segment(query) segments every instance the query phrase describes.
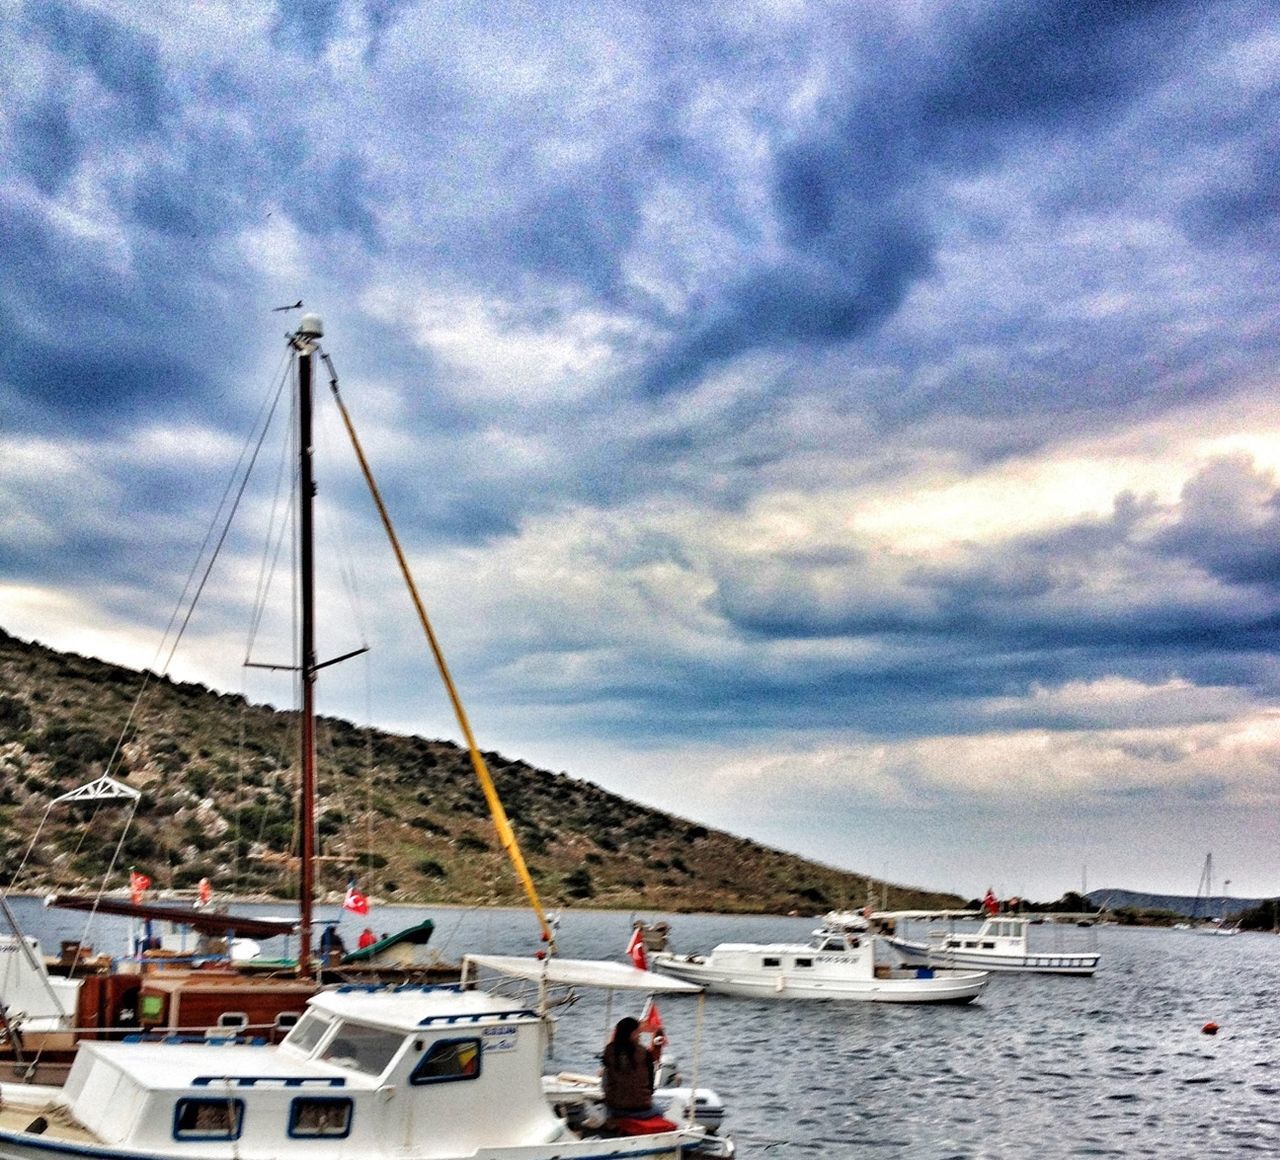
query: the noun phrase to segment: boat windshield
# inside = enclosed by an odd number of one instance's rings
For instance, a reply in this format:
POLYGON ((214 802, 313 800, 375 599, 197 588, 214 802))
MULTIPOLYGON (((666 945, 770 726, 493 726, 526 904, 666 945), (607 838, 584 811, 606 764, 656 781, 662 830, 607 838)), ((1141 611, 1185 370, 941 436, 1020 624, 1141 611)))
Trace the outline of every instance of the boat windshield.
POLYGON ((312 1011, 306 1011, 289 1032, 283 1042, 308 1056, 331 1024, 331 1020, 323 1017, 312 1011))
POLYGON ((374 1075, 380 1075, 394 1057, 404 1040, 404 1034, 348 1022, 342 1022, 318 1058, 337 1065, 354 1069, 374 1075))

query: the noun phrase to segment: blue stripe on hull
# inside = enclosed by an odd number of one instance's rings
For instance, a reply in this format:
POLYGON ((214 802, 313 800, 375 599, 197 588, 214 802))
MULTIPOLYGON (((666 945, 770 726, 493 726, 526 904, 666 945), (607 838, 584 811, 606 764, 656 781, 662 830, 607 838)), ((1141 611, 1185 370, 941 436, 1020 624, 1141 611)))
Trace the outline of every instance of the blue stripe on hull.
MULTIPOLYGON (((132 1151, 88 1143, 71 1143, 23 1134, 0 1131, 0 1155, 9 1160, 19 1157, 50 1155, 107 1158, 111 1160, 174 1160, 170 1154, 132 1151)), ((675 1143, 627 1151, 623 1146, 623 1138, 598 1142, 607 1151, 593 1152, 568 1152, 568 1160, 618 1160, 679 1154, 680 1144, 675 1143)), ((188 1160, 228 1160, 239 1153, 230 1146, 225 1152, 189 1154, 188 1160)), ((690 1140, 684 1143, 685 1153, 697 1155, 696 1148, 690 1140)), ((547 1160, 556 1156, 555 1145, 548 1145, 547 1160)), ((512 1146, 524 1149, 526 1157, 528 1146, 512 1146)))
POLYGON ((1062 952, 1032 953, 1017 959, 1006 956, 986 956, 969 951, 938 950, 929 951, 910 944, 891 942, 891 946, 912 964, 1000 971, 1014 971, 1028 973, 1093 974, 1101 955, 1091 952, 1078 954, 1062 952))

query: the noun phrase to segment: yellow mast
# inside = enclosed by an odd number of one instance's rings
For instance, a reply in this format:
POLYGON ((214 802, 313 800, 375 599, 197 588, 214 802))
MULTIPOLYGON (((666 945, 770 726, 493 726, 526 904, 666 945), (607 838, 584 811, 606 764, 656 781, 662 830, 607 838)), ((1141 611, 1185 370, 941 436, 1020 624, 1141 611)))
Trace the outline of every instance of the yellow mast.
POLYGON ((331 374, 330 386, 363 474, 395 555, 468 748, 473 769, 480 783, 501 843, 513 866, 540 924, 543 939, 554 952, 554 934, 485 761, 477 746, 467 715, 428 617, 407 561, 347 410, 340 395, 336 372, 326 353, 324 357, 331 374))

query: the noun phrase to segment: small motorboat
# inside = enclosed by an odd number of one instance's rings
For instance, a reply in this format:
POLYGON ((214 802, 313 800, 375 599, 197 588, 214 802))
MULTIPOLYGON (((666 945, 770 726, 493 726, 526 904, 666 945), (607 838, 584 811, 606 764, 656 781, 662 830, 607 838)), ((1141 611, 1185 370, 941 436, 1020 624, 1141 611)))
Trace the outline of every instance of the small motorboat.
POLYGON ((987 918, 978 931, 931 930, 925 943, 896 936, 887 938, 888 943, 906 964, 950 968, 959 967, 980 969, 986 971, 1010 971, 1091 976, 1095 971, 1101 956, 1097 950, 1034 950, 1029 947, 1028 932, 1029 919, 1021 916, 1002 915, 987 918))
POLYGON ((875 949, 881 937, 856 930, 822 928, 814 931, 809 943, 787 944, 722 943, 706 955, 678 955, 665 950, 649 954, 649 969, 694 983, 712 992, 745 997, 908 1003, 969 1003, 980 995, 991 977, 982 970, 924 967, 896 967, 876 962, 875 949))

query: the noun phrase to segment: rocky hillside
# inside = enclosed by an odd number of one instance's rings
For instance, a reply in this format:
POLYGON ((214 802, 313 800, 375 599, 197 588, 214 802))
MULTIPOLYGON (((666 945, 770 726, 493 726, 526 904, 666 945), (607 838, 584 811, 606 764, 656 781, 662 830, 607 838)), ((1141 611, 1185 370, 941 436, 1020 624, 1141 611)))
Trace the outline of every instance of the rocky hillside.
MULTIPOLYGON (((153 676, 117 755, 118 738, 144 680, 141 673, 17 639, 0 630, 0 880, 18 890, 97 885, 120 845, 111 886, 122 886, 134 865, 162 888, 188 888, 207 875, 221 890, 288 897, 293 892, 288 853, 297 849, 295 756, 297 717, 241 698, 153 676), (64 804, 48 809, 52 799, 108 771, 143 794, 128 830, 125 806, 64 804)), ((548 904, 646 909, 816 913, 835 905, 856 905, 866 897, 865 877, 814 863, 626 800, 579 779, 487 752, 487 760, 540 890, 548 904)), ((353 874, 374 897, 408 903, 504 904, 522 901, 516 880, 500 848, 466 753, 451 742, 380 733, 327 717, 318 722, 320 889, 339 892, 353 874)), ((890 885, 890 907, 952 906, 958 897, 890 885)))

